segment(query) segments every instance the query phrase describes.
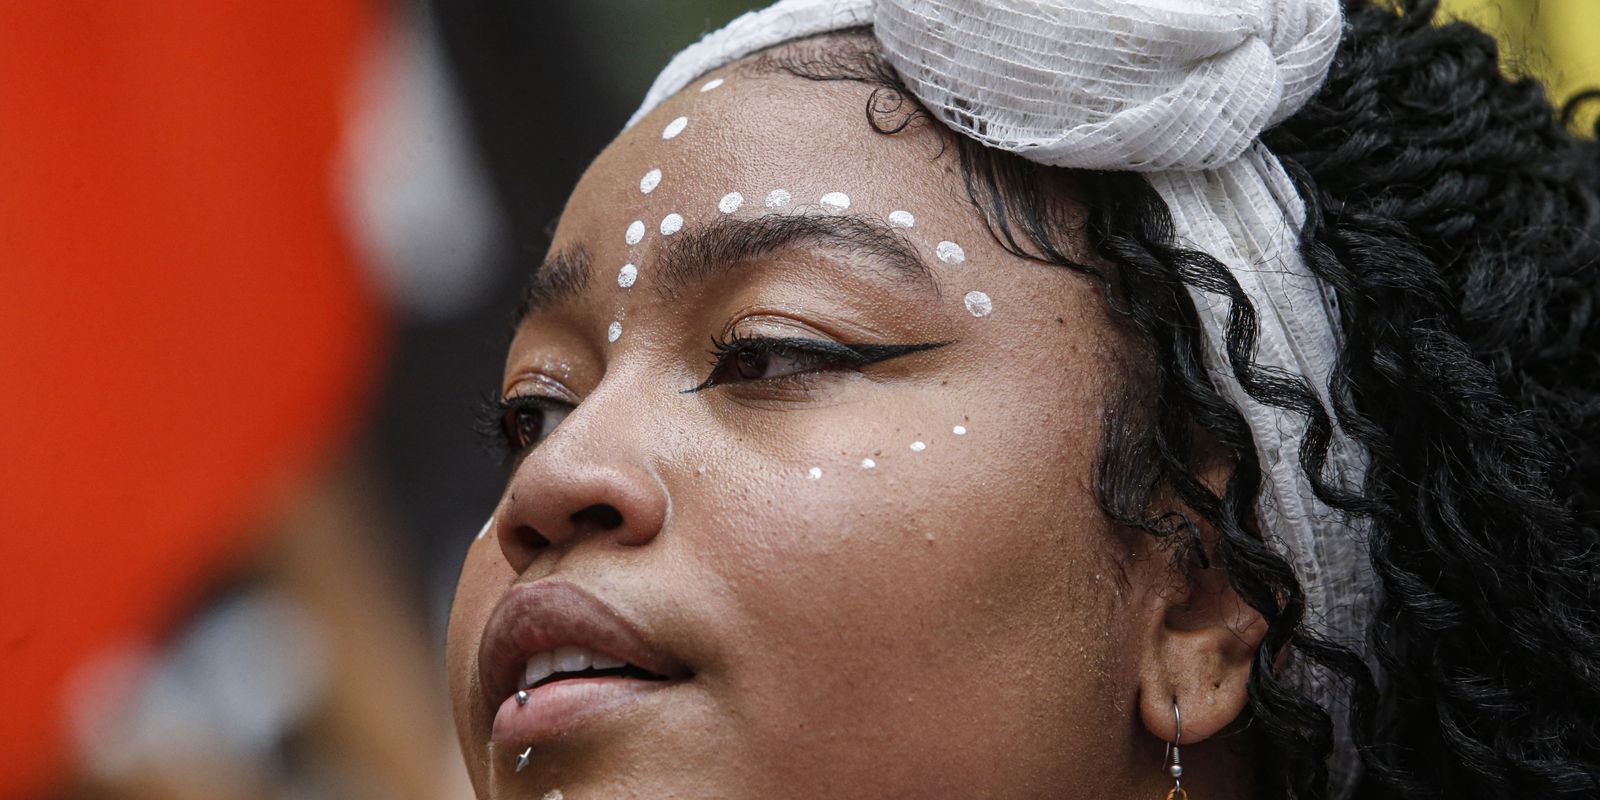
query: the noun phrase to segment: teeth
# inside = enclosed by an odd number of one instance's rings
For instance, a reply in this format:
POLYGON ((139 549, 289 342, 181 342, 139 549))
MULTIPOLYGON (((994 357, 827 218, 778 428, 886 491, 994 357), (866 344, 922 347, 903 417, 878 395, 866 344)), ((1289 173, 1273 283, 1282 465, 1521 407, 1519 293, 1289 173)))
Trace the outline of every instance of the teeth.
POLYGON ((553 667, 556 672, 576 672, 589 668, 592 662, 591 653, 585 649, 573 646, 558 647, 554 652, 553 667))
POLYGON ((554 672, 551 666, 552 655, 549 651, 533 655, 526 663, 523 678, 523 688, 529 687, 548 676, 554 672))
POLYGON ((565 672, 579 672, 590 668, 599 669, 612 669, 626 666, 626 662, 606 655, 575 646, 562 646, 553 650, 536 654, 527 661, 524 670, 521 687, 525 689, 554 674, 565 672))

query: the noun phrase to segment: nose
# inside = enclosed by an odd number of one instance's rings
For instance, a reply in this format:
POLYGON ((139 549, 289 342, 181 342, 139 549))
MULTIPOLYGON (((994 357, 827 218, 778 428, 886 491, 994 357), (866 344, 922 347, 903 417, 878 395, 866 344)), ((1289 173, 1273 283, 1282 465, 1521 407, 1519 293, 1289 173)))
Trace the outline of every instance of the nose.
POLYGON ((624 546, 642 546, 655 539, 664 524, 668 505, 664 486, 623 440, 611 436, 598 441, 579 430, 562 430, 577 419, 573 415, 544 442, 527 455, 514 471, 495 517, 496 535, 504 557, 517 573, 523 573, 543 551, 572 547, 586 540, 605 540, 624 546))

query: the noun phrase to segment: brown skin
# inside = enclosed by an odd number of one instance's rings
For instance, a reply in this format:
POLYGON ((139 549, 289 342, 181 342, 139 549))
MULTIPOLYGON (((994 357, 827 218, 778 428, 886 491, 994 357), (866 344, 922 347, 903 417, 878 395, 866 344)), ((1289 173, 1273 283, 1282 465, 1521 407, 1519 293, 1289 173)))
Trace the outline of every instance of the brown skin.
POLYGON ((536 312, 520 326, 507 358, 503 393, 565 396, 580 403, 545 440, 518 457, 490 531, 468 553, 450 626, 449 669, 459 734, 479 797, 539 797, 554 787, 570 798, 988 797, 1145 798, 1166 796, 1163 745, 1173 737, 1172 698, 1183 709, 1184 784, 1198 799, 1244 796, 1242 738, 1207 740, 1234 722, 1246 705, 1245 678, 1264 627, 1214 573, 1186 583, 1147 537, 1116 529, 1097 508, 1092 481, 1104 409, 1125 361, 1097 290, 1075 273, 1011 256, 991 238, 963 190, 955 156, 934 125, 881 136, 863 122, 867 86, 752 75, 734 66, 721 89, 676 95, 609 146, 583 177, 558 224, 554 250, 582 246, 592 256, 594 276, 576 298, 536 312), (676 653, 695 673, 683 687, 612 711, 537 749, 528 770, 513 773, 513 754, 489 745, 493 710, 478 687, 478 647, 488 615, 510 585, 553 576, 586 586, 676 653), (851 251, 809 245, 738 265, 728 276, 665 298, 652 285, 661 217, 678 211, 690 229, 718 219, 717 200, 733 189, 747 198, 735 217, 824 213, 816 199, 833 190, 849 194, 852 213, 882 219, 894 208, 913 211, 917 225, 901 234, 921 253, 938 282, 937 295, 851 251), (732 330, 744 336, 804 336, 854 344, 950 343, 868 366, 733 383, 686 394, 712 371, 707 342, 732 330), (614 529, 574 523, 573 513, 599 503, 615 507, 624 521, 614 529), (941 239, 962 244, 967 263, 949 267, 932 256, 941 239), (994 314, 976 319, 962 304, 974 288, 993 297, 994 314), (761 201, 774 186, 792 191, 794 204, 768 211, 761 201), (622 233, 632 219, 646 220, 647 238, 630 249, 622 233), (666 175, 654 193, 641 194, 638 178, 656 166, 666 175), (663 141, 661 129, 680 114, 691 120, 683 135, 663 141), (638 263, 638 284, 619 289, 616 269, 638 263), (625 310, 623 337, 608 345, 606 327, 625 310), (530 527, 551 541, 536 551, 517 532, 530 527))

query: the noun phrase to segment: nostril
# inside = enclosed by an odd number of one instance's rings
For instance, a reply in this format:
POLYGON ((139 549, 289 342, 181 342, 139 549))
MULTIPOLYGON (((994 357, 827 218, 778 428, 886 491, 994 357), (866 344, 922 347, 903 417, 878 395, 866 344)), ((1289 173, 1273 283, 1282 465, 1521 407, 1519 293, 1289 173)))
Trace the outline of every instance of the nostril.
POLYGON ((582 509, 571 515, 571 520, 575 528, 580 532, 602 531, 613 530, 621 527, 623 523, 623 517, 620 511, 610 504, 595 504, 582 509))
POLYGON ((548 546, 551 542, 536 530, 527 526, 518 526, 515 532, 516 540, 525 548, 532 550, 539 550, 548 546))

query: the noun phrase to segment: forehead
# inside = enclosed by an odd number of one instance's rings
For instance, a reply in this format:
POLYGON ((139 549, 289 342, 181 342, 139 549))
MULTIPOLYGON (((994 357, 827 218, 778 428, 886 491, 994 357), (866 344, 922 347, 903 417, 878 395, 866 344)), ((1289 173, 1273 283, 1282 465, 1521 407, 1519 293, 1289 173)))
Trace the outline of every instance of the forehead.
POLYGON ((660 219, 676 213, 690 223, 710 221, 738 202, 738 216, 826 209, 824 195, 834 204, 848 198, 851 211, 885 218, 894 211, 907 211, 919 219, 969 223, 976 221, 941 133, 934 124, 915 124, 894 135, 881 134, 868 123, 868 107, 878 86, 856 81, 812 81, 758 65, 759 56, 704 75, 647 115, 609 146, 582 177, 556 231, 557 246, 582 242, 592 250, 625 247, 625 226, 635 219, 644 221, 648 236, 657 235, 660 219), (610 224, 617 235, 590 239, 595 228, 610 224), (739 198, 721 202, 735 192, 739 198))

